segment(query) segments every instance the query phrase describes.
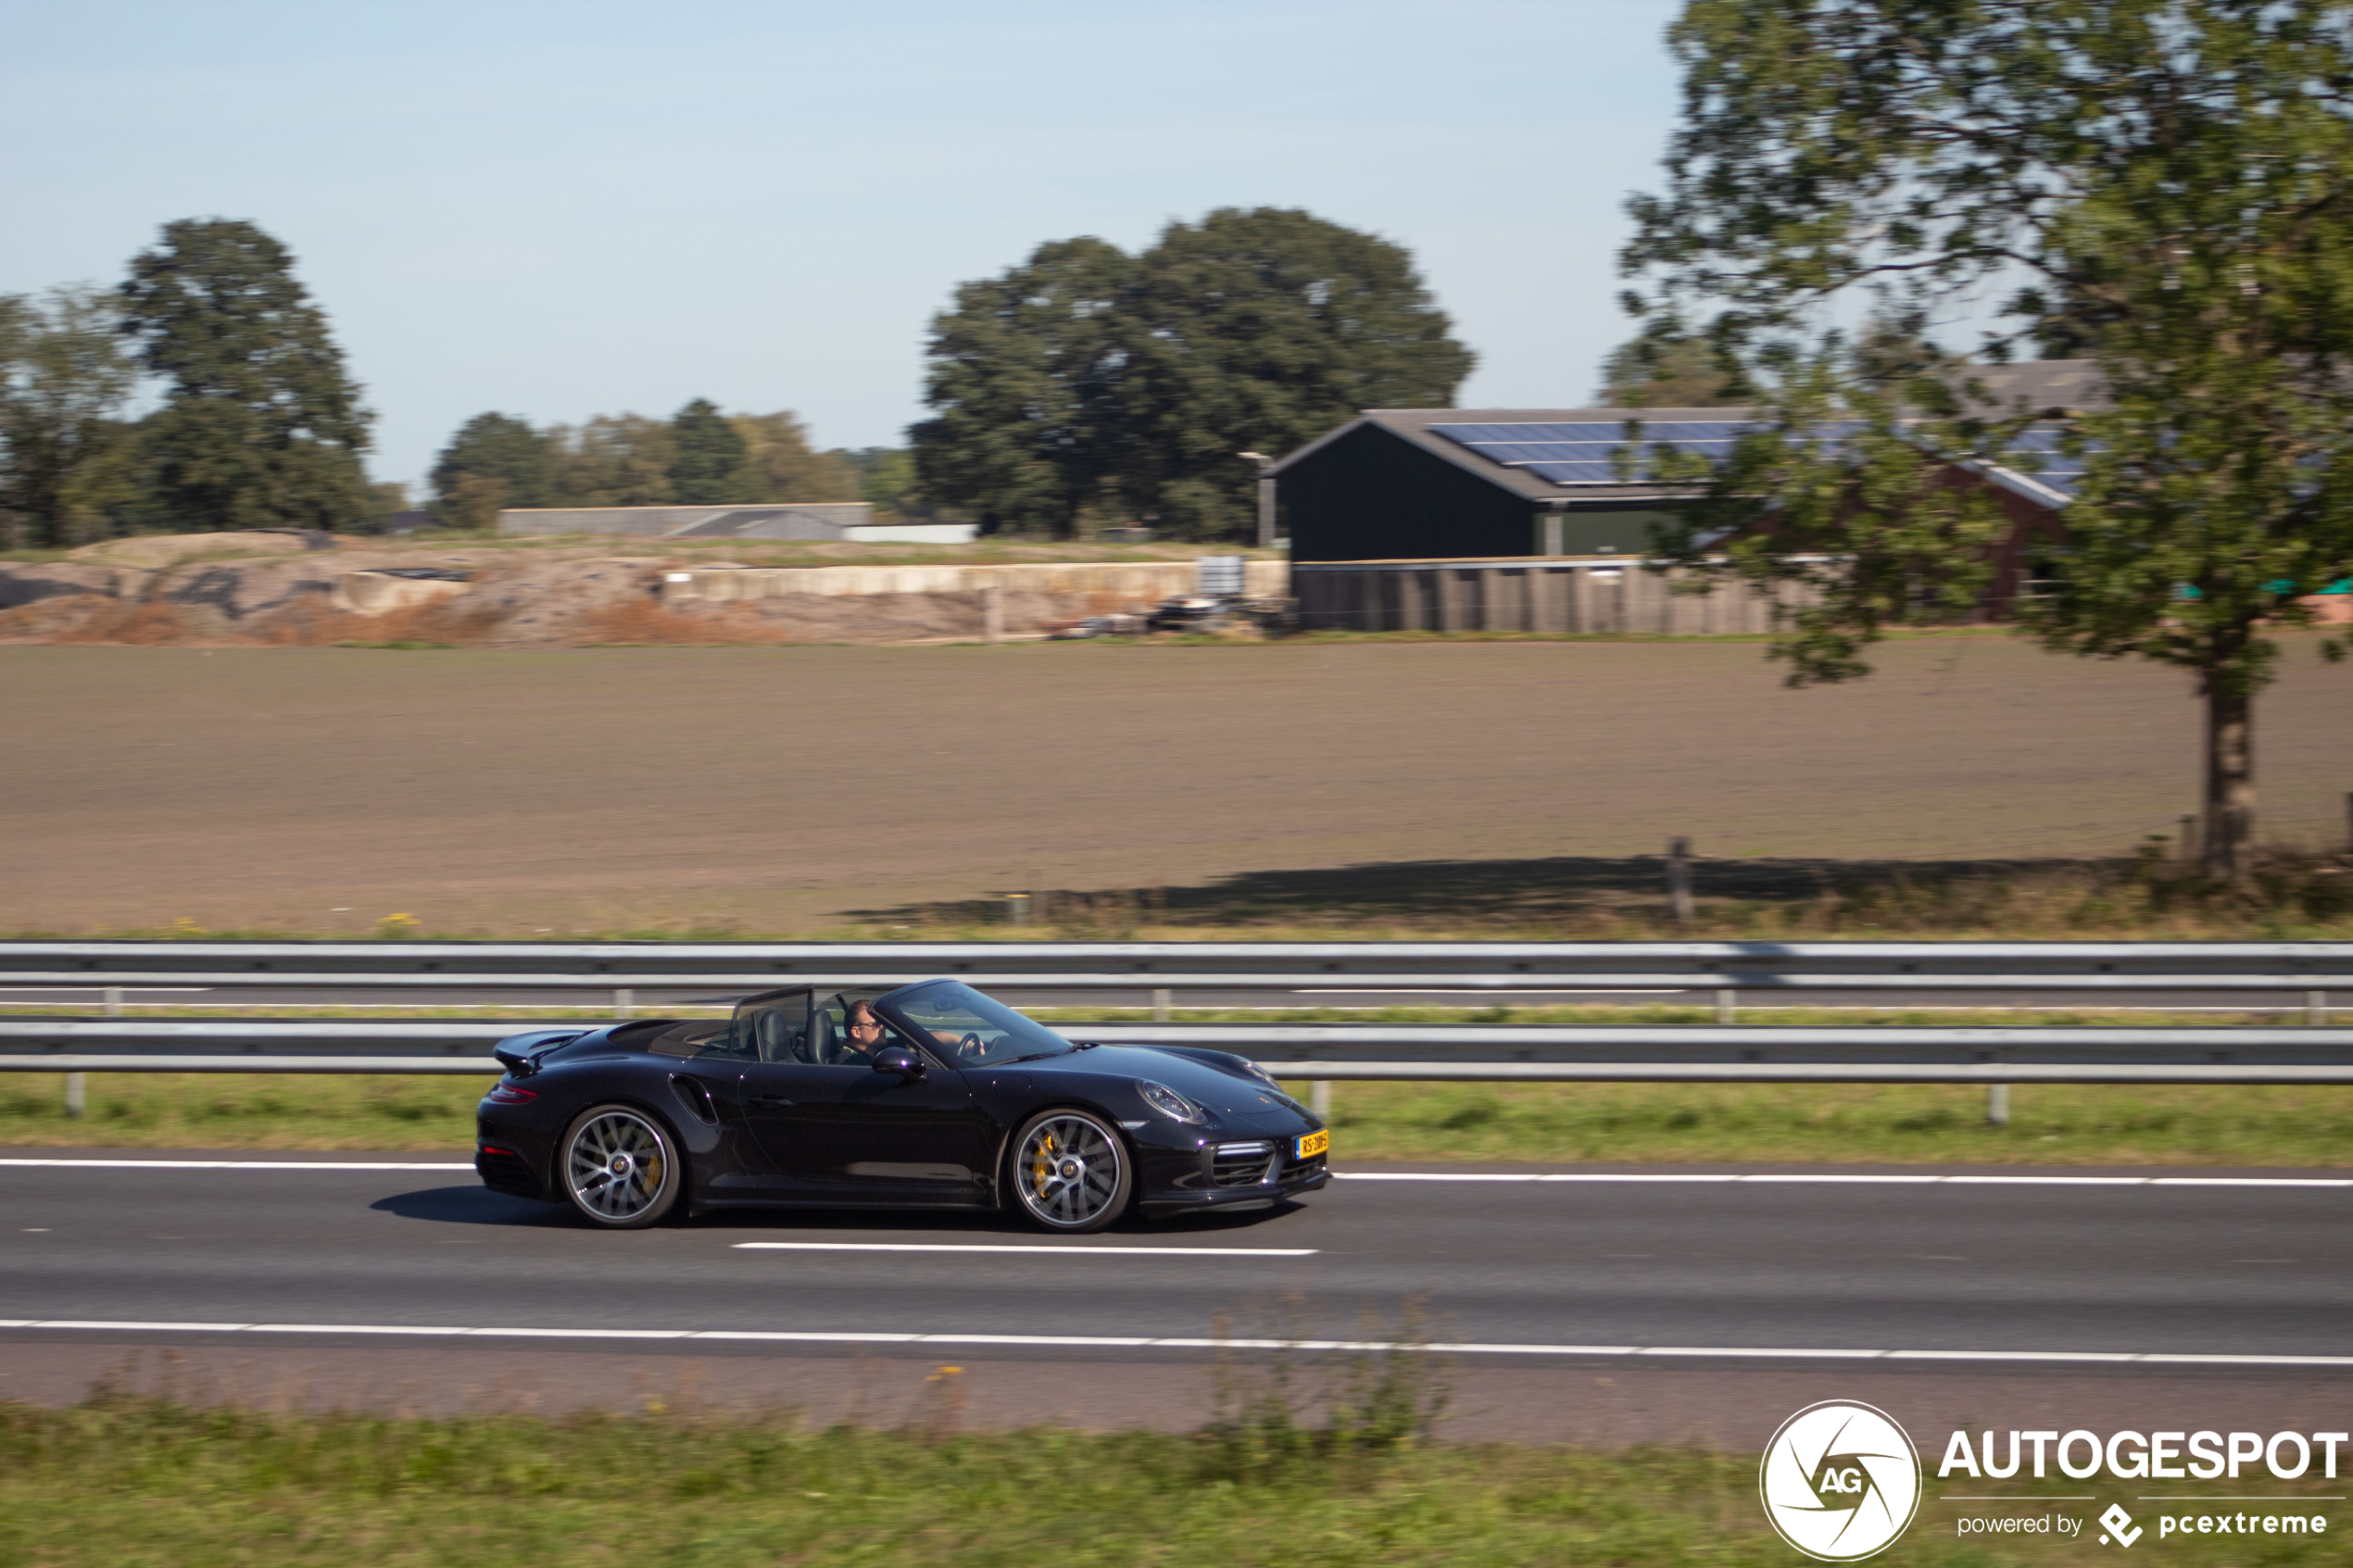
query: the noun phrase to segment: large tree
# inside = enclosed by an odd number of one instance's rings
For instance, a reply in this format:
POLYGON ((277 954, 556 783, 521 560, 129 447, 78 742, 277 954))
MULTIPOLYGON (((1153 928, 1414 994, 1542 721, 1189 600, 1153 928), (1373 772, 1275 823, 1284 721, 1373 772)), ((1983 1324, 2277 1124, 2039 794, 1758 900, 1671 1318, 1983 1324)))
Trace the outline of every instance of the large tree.
POLYGON ((141 445, 146 488, 171 526, 194 532, 278 526, 344 529, 363 524, 371 505, 362 462, 371 420, 321 311, 294 275, 292 256, 283 245, 249 222, 214 219, 167 223, 157 245, 135 257, 120 293, 123 331, 136 341, 142 366, 166 381, 164 406, 142 423, 141 445))
POLYGON ((975 512, 986 533, 1035 527, 1066 538, 1076 531, 1081 513, 1103 500, 1120 455, 1122 435, 1114 396, 1127 352, 1118 312, 1133 267, 1120 249, 1096 238, 1082 238, 1042 245, 1026 261, 994 279, 959 285, 952 307, 934 318, 924 398, 936 414, 909 431, 922 485, 928 495, 975 512))
POLYGON ((742 493, 748 447, 743 435, 708 399, 697 398, 681 408, 671 420, 673 453, 668 470, 675 501, 688 505, 713 505, 757 500, 761 497, 742 493))
POLYGON ((136 495, 126 481, 124 408, 138 374, 119 332, 114 300, 87 288, 58 288, 43 299, 0 295, 0 543, 59 548, 117 531, 121 507, 136 495))
POLYGON ((522 419, 494 411, 476 415, 460 427, 438 457, 430 476, 434 494, 432 508, 440 521, 452 527, 485 529, 495 526, 498 510, 504 508, 545 508, 555 502, 554 474, 549 440, 522 419))
POLYGON ((1248 536, 1257 470, 1240 452, 1283 453, 1370 407, 1444 406, 1473 364, 1400 245, 1292 209, 1227 209, 1168 226, 1151 248, 1133 258, 1096 238, 1051 243, 997 279, 963 285, 934 324, 925 397, 937 415, 910 431, 922 487, 932 500, 977 511, 987 528, 1041 527, 1067 536, 1086 512, 1124 509, 1191 537, 1248 536))
POLYGON ((1685 76, 1683 123, 1671 144, 1665 193, 1637 199, 1627 266, 1652 280, 1634 304, 1666 318, 1706 316, 1711 340, 1737 349, 1770 403, 1769 430, 1744 443, 1687 520, 1686 558, 1718 528, 1745 530, 1730 568, 1760 583, 1810 575, 1824 596, 1778 647, 1799 683, 1863 673, 1863 650, 1889 626, 1969 604, 1985 583, 1994 521, 1982 495, 1954 480, 1974 459, 2033 470, 2032 432, 2062 432, 2056 455, 2083 467, 2054 551, 2056 586, 2024 608, 2024 624, 2055 649, 2174 664, 2189 672, 2207 710, 2205 867, 2218 882, 2252 877, 2254 698, 2275 667, 2275 629, 2307 622, 2306 596, 2353 572, 2353 7, 2322 0, 1692 0, 1669 34, 1685 76), (1856 357, 1826 323, 1848 294, 1873 299, 1890 342, 1932 340, 1938 321, 1992 308, 1976 357, 1999 360, 2020 343, 2063 341, 2099 363, 2106 396, 2089 412, 2005 402, 1935 349, 1856 357))
POLYGON ((1224 208, 1193 224, 1172 222, 1139 260, 1122 313, 1129 358, 1118 395, 1128 445, 1122 476, 1131 506, 1193 537, 1247 536, 1254 515, 1255 467, 1239 452, 1288 453, 1369 408, 1447 407, 1474 364, 1474 354, 1456 341, 1403 246, 1292 208, 1224 208))

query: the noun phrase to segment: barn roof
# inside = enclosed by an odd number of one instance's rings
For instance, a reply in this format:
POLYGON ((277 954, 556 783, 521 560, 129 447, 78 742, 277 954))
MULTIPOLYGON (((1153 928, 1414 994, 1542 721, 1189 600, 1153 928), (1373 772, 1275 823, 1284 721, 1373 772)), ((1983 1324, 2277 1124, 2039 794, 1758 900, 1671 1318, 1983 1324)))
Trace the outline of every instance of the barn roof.
MULTIPOLYGON (((1599 408, 1537 409, 1372 409, 1282 458, 1271 470, 1277 475, 1365 425, 1373 426, 1537 504, 1616 508, 1692 495, 1690 484, 1650 480, 1638 463, 1623 473, 1612 455, 1626 445, 1625 425, 1638 420, 1643 443, 1671 443, 1680 450, 1705 456, 1724 454, 1741 433, 1756 427, 1758 410, 1746 408, 1599 408)), ((1970 368, 1990 410, 2020 408, 2072 412, 2099 405, 2102 390, 2096 368, 2090 361, 2064 360, 1970 368)), ((2044 506, 2064 506, 2081 471, 2081 461, 2058 453, 2059 424, 2032 426, 2014 445, 2037 455, 2030 471, 1986 465, 1987 478, 2044 506)), ((1835 440, 1840 428, 1825 427, 1824 437, 1835 440)))

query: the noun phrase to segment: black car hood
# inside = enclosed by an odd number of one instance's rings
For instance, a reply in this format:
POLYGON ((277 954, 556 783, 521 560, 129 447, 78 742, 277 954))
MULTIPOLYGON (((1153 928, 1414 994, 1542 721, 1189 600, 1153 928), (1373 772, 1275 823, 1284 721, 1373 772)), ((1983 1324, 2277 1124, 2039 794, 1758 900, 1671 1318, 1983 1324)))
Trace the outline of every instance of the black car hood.
POLYGON ((1037 1073, 1040 1077, 1065 1073, 1093 1076, 1122 1076, 1160 1082, 1227 1121, 1273 1114, 1299 1115, 1295 1103, 1253 1078, 1228 1072, 1177 1052, 1146 1046, 1097 1046, 1080 1051, 1019 1064, 1019 1070, 1037 1073))

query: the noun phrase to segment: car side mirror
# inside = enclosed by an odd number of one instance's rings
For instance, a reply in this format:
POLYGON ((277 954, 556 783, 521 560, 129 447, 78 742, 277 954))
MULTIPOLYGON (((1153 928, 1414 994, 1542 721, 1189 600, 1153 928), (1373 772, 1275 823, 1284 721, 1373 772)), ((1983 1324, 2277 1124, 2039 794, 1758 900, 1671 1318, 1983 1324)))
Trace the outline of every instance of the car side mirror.
POLYGON ((893 1073, 906 1080, 922 1079, 925 1074, 925 1069, 914 1052, 904 1047, 893 1046, 885 1047, 875 1053, 872 1064, 874 1072, 893 1073))

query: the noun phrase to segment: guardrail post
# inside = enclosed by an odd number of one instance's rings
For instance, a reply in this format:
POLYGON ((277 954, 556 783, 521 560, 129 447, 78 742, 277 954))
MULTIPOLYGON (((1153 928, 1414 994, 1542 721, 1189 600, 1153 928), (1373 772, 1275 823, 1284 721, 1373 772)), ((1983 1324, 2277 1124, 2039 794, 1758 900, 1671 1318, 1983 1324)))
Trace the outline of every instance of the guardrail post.
POLYGON ((1172 991, 1166 988, 1156 988, 1151 993, 1153 1022, 1168 1022, 1171 1016, 1172 1001, 1172 991))
POLYGON ((1318 1119, 1329 1125, 1332 1110, 1331 1080, 1318 1079, 1313 1082, 1310 1092, 1310 1110, 1318 1119))
POLYGON ((2327 994, 2325 990, 2309 990, 2306 996, 2306 1022, 2310 1025, 2326 1026, 2330 1021, 2330 1010, 2327 1003, 2327 994))
POLYGON ((1717 1023, 1728 1025, 1734 1023, 1737 1006, 1736 990, 1732 988, 1718 988, 1715 994, 1715 1014, 1717 1023))
POLYGON ((626 1020, 634 1017, 634 990, 627 988, 617 988, 614 992, 614 1014, 617 1019, 626 1020))
POLYGON ((2010 1123, 2010 1085, 2005 1083, 1988 1085, 1986 1120, 1990 1126, 2004 1127, 2010 1123))
MULTIPOLYGON (((87 1114, 87 1076, 85 1073, 75 1072, 65 1074, 64 1092, 64 1110, 69 1119, 81 1119, 87 1114)), ((106 986, 102 992, 102 1015, 108 1018, 121 1018, 123 1010, 124 988, 120 986, 106 986)))
POLYGON ((1690 926, 1693 918, 1689 857, 1691 841, 1685 837, 1676 837, 1669 842, 1667 877, 1669 911, 1673 922, 1679 928, 1690 926))
POLYGON ((984 609, 984 637, 987 644, 995 645, 1000 643, 1004 634, 1003 593, 1002 583, 992 582, 983 589, 984 609))

